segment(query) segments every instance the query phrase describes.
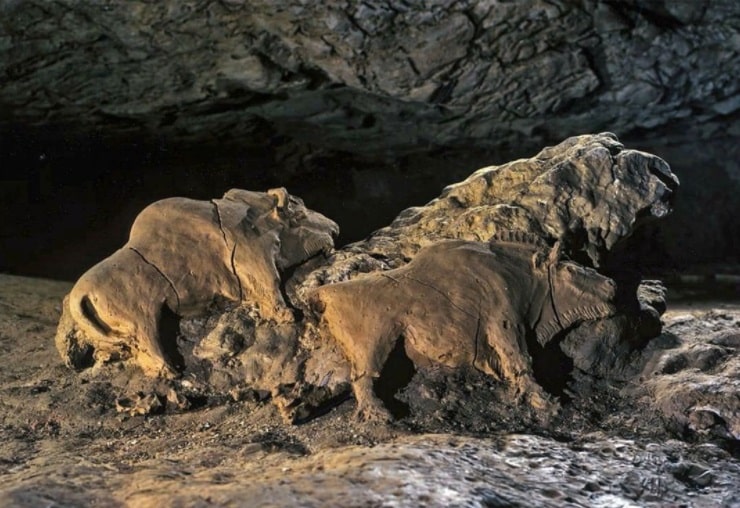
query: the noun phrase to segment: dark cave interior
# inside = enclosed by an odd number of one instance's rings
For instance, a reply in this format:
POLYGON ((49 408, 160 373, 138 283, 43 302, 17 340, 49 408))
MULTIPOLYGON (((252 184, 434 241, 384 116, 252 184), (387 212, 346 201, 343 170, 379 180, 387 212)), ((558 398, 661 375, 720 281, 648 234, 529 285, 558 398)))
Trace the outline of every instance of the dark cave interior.
POLYGON ((444 186, 464 178, 480 166, 506 161, 505 157, 483 150, 436 150, 383 160, 360 158, 348 153, 326 151, 296 144, 279 135, 266 136, 243 147, 206 145, 184 146, 144 136, 123 140, 100 137, 71 137, 60 129, 30 130, 20 128, 1 138, 0 163, 5 169, 0 190, 8 211, 0 239, 0 270, 15 274, 74 280, 89 267, 125 243, 129 228, 138 212, 150 202, 175 195, 207 200, 232 188, 259 190, 281 186, 304 199, 307 205, 338 222, 341 229, 337 246, 358 240, 389 223, 403 208, 422 204, 437 196, 444 186), (311 154, 302 161, 291 160, 282 153, 289 150, 311 154))
MULTIPOLYGON (((531 155, 537 150, 440 148, 381 159, 301 145, 281 135, 265 135, 244 146, 181 144, 144 135, 124 139, 70 134, 61 129, 30 129, 20 126, 0 137, 0 166, 4 168, 0 188, 6 216, 0 224, 0 272, 73 281, 88 268, 124 244, 131 224, 140 210, 153 201, 175 195, 207 200, 233 187, 260 190, 284 185, 290 192, 303 198, 308 206, 334 219, 342 228, 337 246, 358 240, 390 222, 404 208, 423 204, 436 197, 444 186, 465 178, 477 168, 531 155)), ((740 203, 735 197, 736 184, 719 167, 705 166, 700 173, 693 166, 695 156, 685 165, 681 146, 668 145, 645 148, 667 160, 682 182, 674 213, 659 225, 642 227, 621 252, 648 277, 693 272, 710 275, 718 266, 725 270, 737 265, 740 203), (711 221, 698 220, 702 213, 711 214, 711 221)))

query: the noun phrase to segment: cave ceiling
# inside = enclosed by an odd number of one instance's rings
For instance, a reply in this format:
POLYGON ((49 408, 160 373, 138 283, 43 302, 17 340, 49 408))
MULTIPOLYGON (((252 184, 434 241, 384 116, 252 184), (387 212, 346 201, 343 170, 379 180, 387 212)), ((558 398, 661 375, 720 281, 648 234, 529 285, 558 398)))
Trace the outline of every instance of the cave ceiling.
POLYGON ((293 0, 218 1, 2 0, 0 4, 0 132, 56 126, 66 133, 127 139, 147 136, 187 144, 260 144, 278 136, 326 149, 361 155, 396 155, 440 147, 538 147, 568 135, 609 130, 624 138, 708 138, 737 133, 739 8, 734 0, 697 1, 591 1, 527 0, 514 2, 471 0, 305 2, 293 0))

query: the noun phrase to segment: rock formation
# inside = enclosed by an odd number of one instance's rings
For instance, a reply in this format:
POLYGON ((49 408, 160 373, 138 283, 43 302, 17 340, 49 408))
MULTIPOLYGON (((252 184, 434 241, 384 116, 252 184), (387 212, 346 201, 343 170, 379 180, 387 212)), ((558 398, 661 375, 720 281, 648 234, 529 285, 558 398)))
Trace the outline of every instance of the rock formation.
POLYGON ((0 164, 16 173, 2 191, 9 215, 0 234, 0 270, 74 280, 94 261, 120 244, 131 216, 123 206, 137 207, 169 195, 216 196, 229 186, 247 188, 285 185, 299 192, 313 207, 342 224, 346 241, 354 241, 388 222, 399 210, 437 195, 440 186, 482 165, 513 160, 574 134, 611 130, 629 144, 669 160, 684 182, 683 199, 661 233, 646 229, 640 250, 642 261, 660 269, 719 262, 736 264, 738 228, 738 107, 738 2, 731 0, 587 0, 457 1, 391 2, 376 0, 324 3, 293 0, 230 1, 133 0, 125 5, 111 0, 0 0, 0 164), (347 200, 318 208, 325 192, 341 192, 347 200), (84 238, 89 250, 82 254, 69 247, 84 238), (78 204, 60 211, 58 197, 78 204), (695 214, 696 208, 711 209, 712 214, 695 214))
POLYGON ((637 365, 639 383, 635 383, 627 390, 630 396, 639 397, 650 401, 675 429, 686 435, 694 435, 740 442, 740 323, 736 317, 719 309, 699 316, 688 313, 678 313, 667 320, 665 333, 659 338, 649 343, 637 365))
POLYGON ((400 152, 427 146, 469 145, 495 147, 525 143, 530 147, 580 132, 608 128, 623 135, 695 117, 685 124, 696 132, 738 111, 737 83, 728 70, 737 68, 737 4, 732 0, 665 2, 638 0, 615 2, 589 0, 582 2, 528 0, 520 2, 489 2, 480 0, 411 2, 357 1, 328 3, 287 0, 158 2, 77 1, 3 0, 0 4, 0 73, 5 79, 0 95, 0 128, 20 124, 72 125, 84 133, 104 128, 109 136, 146 132, 187 141, 242 142, 256 132, 272 131, 324 147, 357 153, 400 152))
POLYGON ((421 247, 442 239, 484 241, 501 232, 514 231, 535 235, 550 246, 558 239, 568 255, 588 265, 598 267, 619 242, 628 237, 645 222, 665 217, 672 208, 678 181, 664 160, 652 155, 625 149, 613 133, 602 133, 597 135, 575 136, 530 158, 480 169, 463 181, 447 186, 440 196, 424 206, 406 209, 388 226, 373 233, 365 240, 346 246, 334 255, 326 269, 315 270, 299 290, 304 288, 349 279, 359 272, 395 268, 407 263, 421 247))
POLYGON ((351 382, 361 416, 386 418, 388 396, 378 398, 377 383, 396 385, 389 397, 394 399, 404 372, 384 372, 393 361, 408 361, 406 374, 437 369, 475 369, 493 378, 507 403, 527 401, 542 415, 557 407, 550 395, 561 395, 563 387, 549 379, 565 356, 593 375, 618 371, 627 356, 660 332, 659 316, 665 307, 660 287, 653 283, 640 286, 628 270, 605 275, 597 271, 641 222, 668 215, 678 182, 664 161, 648 154, 625 149, 611 133, 573 137, 529 159, 481 169, 462 182, 447 187, 439 198, 422 207, 406 210, 387 228, 336 252, 330 251, 337 226, 280 189, 261 193, 233 190, 212 203, 176 198, 152 204, 135 221, 128 244, 80 279, 67 299, 56 344, 68 363, 78 367, 130 358, 151 374, 184 372, 207 388, 237 394, 246 389, 259 398, 272 397, 289 421, 300 421, 345 396, 351 382), (596 344, 610 344, 620 353, 604 358, 596 344), (178 319, 165 338, 166 313, 178 319))

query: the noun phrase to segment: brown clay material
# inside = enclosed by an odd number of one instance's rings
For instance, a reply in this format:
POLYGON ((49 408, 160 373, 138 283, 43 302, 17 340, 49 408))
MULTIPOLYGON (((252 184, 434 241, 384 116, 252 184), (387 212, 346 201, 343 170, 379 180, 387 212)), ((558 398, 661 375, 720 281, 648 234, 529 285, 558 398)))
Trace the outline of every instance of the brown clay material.
POLYGON ((202 314, 219 299, 256 306, 263 318, 283 322, 293 320, 292 311, 284 300, 280 287, 280 272, 302 262, 319 253, 331 251, 338 228, 334 222, 306 208, 302 201, 280 188, 263 193, 232 189, 222 199, 203 201, 181 198, 171 198, 156 202, 144 209, 135 220, 127 244, 84 274, 75 285, 63 305, 70 318, 61 321, 57 336, 57 346, 68 365, 132 356, 147 374, 171 376, 175 373, 160 338, 163 313, 168 311, 180 317, 202 314))
POLYGON ((538 244, 509 240, 496 239, 490 243, 463 241, 442 241, 421 250, 409 264, 401 268, 357 278, 351 281, 320 287, 312 296, 313 305, 321 315, 321 323, 327 334, 341 345, 352 365, 352 381, 360 415, 367 419, 388 418, 387 412, 373 391, 373 383, 379 376, 398 340, 404 340, 405 352, 417 367, 439 364, 451 367, 471 366, 506 383, 514 398, 527 400, 536 409, 545 410, 549 404, 548 398, 534 378, 527 342, 533 339, 544 345, 558 333, 579 322, 607 317, 614 313, 615 283, 595 271, 561 259, 559 244, 547 256, 538 244))
POLYGON ((226 394, 237 388, 270 395, 288 421, 306 421, 341 399, 351 382, 361 417, 385 419, 392 403, 418 372, 414 387, 435 379, 433 369, 473 373, 484 378, 507 403, 548 418, 556 408, 549 395, 562 396, 579 369, 589 375, 625 379, 634 352, 660 333, 660 313, 665 307, 665 293, 657 283, 643 283, 631 270, 614 270, 626 250, 623 242, 643 223, 670 214, 678 181, 664 161, 652 155, 625 149, 612 133, 572 137, 529 158, 478 170, 461 182, 446 187, 438 198, 422 207, 406 209, 386 228, 328 255, 338 226, 281 189, 260 193, 232 189, 221 199, 202 202, 177 197, 154 203, 138 215, 128 244, 82 276, 67 298, 57 334, 57 346, 68 365, 79 368, 127 359, 139 364, 148 376, 182 374, 201 391, 226 394), (401 377, 394 369, 396 360, 403 362, 401 377))

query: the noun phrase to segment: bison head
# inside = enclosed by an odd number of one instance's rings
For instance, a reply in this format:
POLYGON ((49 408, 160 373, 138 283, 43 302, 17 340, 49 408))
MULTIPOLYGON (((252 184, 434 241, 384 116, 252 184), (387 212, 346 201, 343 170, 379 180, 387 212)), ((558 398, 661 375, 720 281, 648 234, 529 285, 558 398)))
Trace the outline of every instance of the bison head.
POLYGON ((275 238, 274 253, 276 267, 282 271, 301 263, 321 252, 328 253, 334 248, 334 239, 340 231, 337 224, 320 213, 308 209, 300 198, 290 195, 285 188, 270 189, 265 193, 255 192, 238 189, 231 189, 224 195, 224 199, 247 204, 249 209, 246 220, 250 228, 254 228, 259 236, 275 238))
POLYGON ((555 335, 577 323, 610 317, 616 313, 615 301, 616 293, 616 283, 593 269, 563 259, 561 245, 559 241, 545 259, 535 256, 535 264, 547 281, 549 297, 544 300, 540 316, 535 328, 538 342, 543 345, 550 341, 555 335))
POLYGON ((271 218, 279 223, 279 253, 276 260, 277 268, 282 271, 303 262, 319 253, 329 253, 334 247, 334 238, 339 234, 339 228, 337 224, 320 213, 308 209, 300 198, 288 194, 285 188, 269 189, 266 193, 274 199, 274 206, 271 218))

